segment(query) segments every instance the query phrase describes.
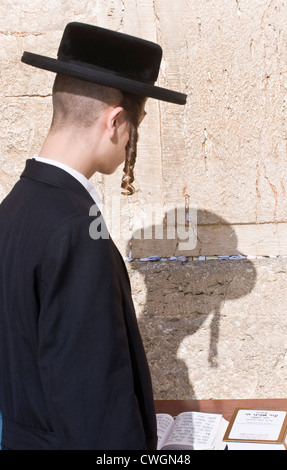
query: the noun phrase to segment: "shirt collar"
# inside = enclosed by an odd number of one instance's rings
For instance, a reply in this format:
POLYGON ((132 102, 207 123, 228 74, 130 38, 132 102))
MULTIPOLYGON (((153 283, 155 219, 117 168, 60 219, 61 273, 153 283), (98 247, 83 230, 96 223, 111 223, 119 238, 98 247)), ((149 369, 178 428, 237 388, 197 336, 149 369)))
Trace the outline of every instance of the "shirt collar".
POLYGON ((36 155, 35 154, 32 158, 40 162, 56 166, 57 167, 62 169, 67 172, 81 183, 89 193, 96 203, 101 211, 102 211, 102 201, 100 196, 97 191, 88 179, 82 174, 76 170, 65 164, 61 162, 54 160, 46 158, 43 158, 36 155))

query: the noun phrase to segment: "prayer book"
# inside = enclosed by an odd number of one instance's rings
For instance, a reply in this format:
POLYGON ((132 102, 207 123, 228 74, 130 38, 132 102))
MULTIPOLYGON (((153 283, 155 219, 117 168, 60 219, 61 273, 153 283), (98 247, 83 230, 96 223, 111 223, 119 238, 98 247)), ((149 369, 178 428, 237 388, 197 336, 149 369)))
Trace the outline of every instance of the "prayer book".
POLYGON ((287 410, 271 410, 241 409, 235 409, 223 439, 227 446, 228 450, 287 450, 287 410))
POLYGON ((228 422, 219 414, 206 413, 191 411, 181 413, 175 418, 168 414, 160 413, 156 415, 158 432, 158 450, 223 450, 227 444, 222 441, 227 428, 228 422))

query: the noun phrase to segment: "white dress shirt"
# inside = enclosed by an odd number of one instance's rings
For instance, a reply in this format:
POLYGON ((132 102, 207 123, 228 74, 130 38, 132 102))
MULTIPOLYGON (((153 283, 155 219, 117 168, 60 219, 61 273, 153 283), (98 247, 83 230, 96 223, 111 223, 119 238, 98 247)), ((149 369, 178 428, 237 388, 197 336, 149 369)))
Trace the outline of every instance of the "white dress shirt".
POLYGON ((89 180, 82 174, 76 170, 63 163, 50 159, 40 157, 36 155, 32 157, 32 158, 40 162, 56 166, 57 167, 62 169, 78 180, 85 188, 89 193, 97 205, 100 210, 101 212, 102 210, 102 202, 101 198, 96 190, 89 180))

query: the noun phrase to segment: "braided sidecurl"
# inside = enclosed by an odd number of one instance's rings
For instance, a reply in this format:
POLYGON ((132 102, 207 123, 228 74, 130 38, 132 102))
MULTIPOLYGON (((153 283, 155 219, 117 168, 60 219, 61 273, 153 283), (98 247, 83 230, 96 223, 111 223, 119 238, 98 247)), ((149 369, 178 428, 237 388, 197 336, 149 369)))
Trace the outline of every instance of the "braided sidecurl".
POLYGON ((126 147, 126 158, 124 168, 123 170, 124 174, 122 178, 121 188, 125 191, 121 191, 123 195, 130 195, 134 194, 135 190, 134 186, 132 184, 134 180, 134 169, 136 160, 137 152, 138 131, 132 124, 130 130, 130 135, 128 143, 126 147))
POLYGON ((137 154, 137 144, 139 135, 138 132, 138 127, 144 110, 144 106, 146 98, 141 97, 133 95, 124 94, 123 100, 121 104, 126 112, 127 119, 129 123, 129 139, 128 143, 126 147, 126 158, 124 167, 121 188, 123 189, 122 194, 129 196, 135 193, 135 189, 132 184, 134 181, 134 170, 137 154))

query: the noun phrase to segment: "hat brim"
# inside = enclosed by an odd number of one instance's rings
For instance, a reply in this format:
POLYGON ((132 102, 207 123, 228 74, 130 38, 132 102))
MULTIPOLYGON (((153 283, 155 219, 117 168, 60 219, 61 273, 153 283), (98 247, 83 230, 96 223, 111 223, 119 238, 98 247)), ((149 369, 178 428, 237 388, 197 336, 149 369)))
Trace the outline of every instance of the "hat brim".
POLYGON ((120 89, 121 91, 147 97, 182 105, 186 103, 187 95, 179 92, 149 84, 133 80, 117 75, 105 70, 97 69, 84 65, 84 66, 73 63, 67 62, 24 51, 21 61, 32 66, 53 72, 70 76, 87 81, 114 88, 120 89))

